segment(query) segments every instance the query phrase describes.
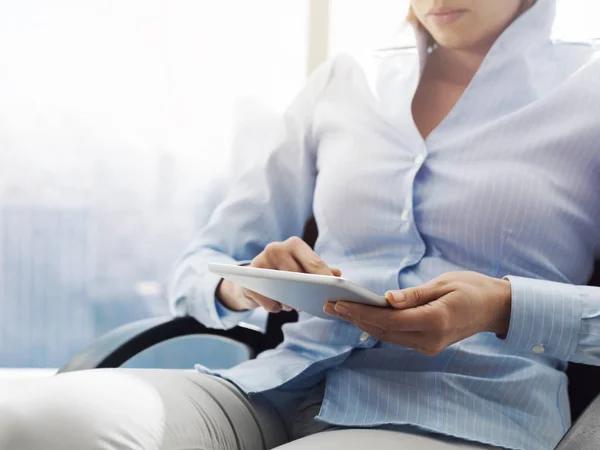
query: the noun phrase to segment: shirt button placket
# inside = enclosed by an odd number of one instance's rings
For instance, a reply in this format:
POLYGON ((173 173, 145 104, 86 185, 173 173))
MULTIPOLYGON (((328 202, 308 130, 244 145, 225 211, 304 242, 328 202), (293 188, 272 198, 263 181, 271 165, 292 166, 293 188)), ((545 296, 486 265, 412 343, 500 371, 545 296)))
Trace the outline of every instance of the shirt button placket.
MULTIPOLYGON (((414 171, 412 175, 412 181, 410 191, 408 192, 409 198, 406 199, 405 206, 401 213, 401 221, 406 227, 411 217, 411 212, 413 205, 414 186, 416 175, 425 161, 427 157, 426 149, 424 149, 423 152, 415 156, 413 163, 414 163, 414 171)), ((401 267, 403 268, 407 266, 411 261, 411 257, 405 257, 401 262, 401 267)))

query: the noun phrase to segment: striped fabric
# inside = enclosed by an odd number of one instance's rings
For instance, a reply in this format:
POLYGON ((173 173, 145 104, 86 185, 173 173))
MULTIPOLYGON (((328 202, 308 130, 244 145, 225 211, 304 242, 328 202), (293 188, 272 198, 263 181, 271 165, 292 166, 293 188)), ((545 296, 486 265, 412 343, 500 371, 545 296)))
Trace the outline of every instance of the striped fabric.
POLYGON ((171 295, 177 314, 190 314, 211 327, 231 327, 248 315, 230 312, 215 305, 214 292, 219 279, 205 269, 209 261, 230 263, 253 258, 267 243, 300 234, 307 218, 314 212, 320 231, 316 249, 330 265, 341 268, 345 276, 376 292, 418 285, 449 271, 470 270, 496 277, 508 277, 513 287, 511 326, 505 341, 484 332, 450 347, 435 358, 375 340, 349 324, 304 316, 299 323, 285 326, 285 341, 280 347, 233 369, 217 372, 249 393, 270 391, 282 414, 293 414, 291 397, 304 395, 316 379, 326 376, 326 392, 318 420, 340 425, 411 424, 427 430, 507 448, 533 450, 552 449, 570 424, 565 370, 568 360, 600 365, 600 289, 584 287, 600 249, 600 65, 590 45, 551 42, 549 38, 555 13, 555 0, 538 0, 534 7, 517 20, 497 41, 474 79, 451 113, 424 142, 412 121, 411 103, 426 56, 422 45, 417 52, 404 51, 375 58, 336 57, 317 72, 286 114, 276 135, 264 138, 271 151, 239 177, 225 200, 179 262, 173 277, 171 295))

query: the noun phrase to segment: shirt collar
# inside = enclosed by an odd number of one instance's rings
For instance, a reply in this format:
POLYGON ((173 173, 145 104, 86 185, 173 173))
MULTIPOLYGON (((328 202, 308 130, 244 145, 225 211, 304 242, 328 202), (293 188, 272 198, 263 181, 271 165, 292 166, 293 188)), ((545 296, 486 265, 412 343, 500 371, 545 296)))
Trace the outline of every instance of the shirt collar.
MULTIPOLYGON (((483 65, 488 69, 506 64, 511 59, 524 57, 530 49, 546 44, 550 41, 553 26, 556 15, 556 0, 537 0, 534 5, 517 18, 502 34, 496 41, 486 56, 483 65)), ((426 33, 419 27, 415 27, 417 48, 419 55, 421 73, 425 65, 428 54, 428 39, 426 33)))

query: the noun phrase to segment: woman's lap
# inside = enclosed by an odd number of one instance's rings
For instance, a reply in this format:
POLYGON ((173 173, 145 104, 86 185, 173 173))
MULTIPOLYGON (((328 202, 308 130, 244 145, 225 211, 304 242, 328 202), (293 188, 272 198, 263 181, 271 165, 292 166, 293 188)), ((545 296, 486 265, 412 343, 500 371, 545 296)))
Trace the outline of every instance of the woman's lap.
POLYGON ((429 435, 378 429, 343 429, 320 433, 289 443, 277 448, 276 450, 307 450, 316 449, 339 450, 363 450, 374 448, 381 450, 471 450, 492 449, 480 445, 461 442, 456 440, 434 437, 429 435))
POLYGON ((476 448, 460 442, 447 442, 425 435, 379 430, 344 430, 324 432, 286 444, 287 436, 279 416, 259 395, 248 400, 232 385, 221 380, 192 371, 154 370, 128 370, 119 369, 79 372, 59 375, 40 382, 13 395, 10 400, 0 400, 0 450, 55 450, 74 447, 80 450, 163 450, 182 449, 231 450, 260 450, 264 449, 299 450, 318 448, 352 450, 374 445, 380 450, 394 449, 453 450, 476 448))
POLYGON ((268 406, 256 401, 251 404, 231 385, 221 380, 192 371, 142 370, 99 370, 62 374, 42 381, 12 396, 10 400, 0 401, 0 450, 62 450, 66 448, 76 448, 80 450, 160 450, 183 449, 230 450, 260 450, 265 447, 272 448, 288 441, 278 417, 268 406))

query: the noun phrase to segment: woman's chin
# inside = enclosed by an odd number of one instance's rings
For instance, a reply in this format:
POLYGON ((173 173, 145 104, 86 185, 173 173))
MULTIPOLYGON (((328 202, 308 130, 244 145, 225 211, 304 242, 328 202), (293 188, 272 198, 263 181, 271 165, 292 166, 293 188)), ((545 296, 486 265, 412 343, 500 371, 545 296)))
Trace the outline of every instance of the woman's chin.
POLYGON ((455 33, 450 30, 447 30, 443 33, 439 33, 435 38, 435 40, 440 47, 457 50, 461 50, 462 49, 466 50, 477 46, 478 40, 470 36, 466 36, 462 33, 455 33))

